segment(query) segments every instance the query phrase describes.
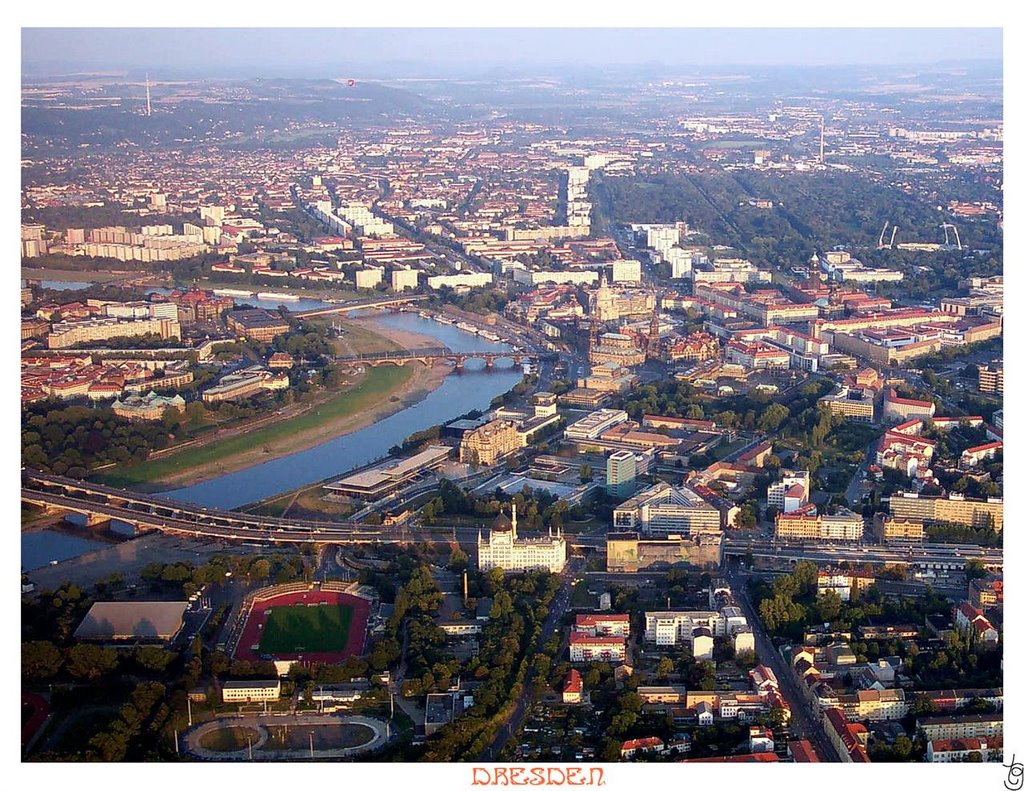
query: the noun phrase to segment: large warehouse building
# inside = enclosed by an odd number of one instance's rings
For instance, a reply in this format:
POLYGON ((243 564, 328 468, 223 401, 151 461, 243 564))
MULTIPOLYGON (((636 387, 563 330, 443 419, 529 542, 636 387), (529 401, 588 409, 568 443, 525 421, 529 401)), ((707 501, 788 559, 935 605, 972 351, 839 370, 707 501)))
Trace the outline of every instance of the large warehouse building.
POLYGON ((124 602, 95 602, 73 635, 80 640, 109 641, 155 641, 168 642, 173 640, 183 625, 184 614, 190 604, 184 601, 170 602, 147 602, 128 601, 124 602))

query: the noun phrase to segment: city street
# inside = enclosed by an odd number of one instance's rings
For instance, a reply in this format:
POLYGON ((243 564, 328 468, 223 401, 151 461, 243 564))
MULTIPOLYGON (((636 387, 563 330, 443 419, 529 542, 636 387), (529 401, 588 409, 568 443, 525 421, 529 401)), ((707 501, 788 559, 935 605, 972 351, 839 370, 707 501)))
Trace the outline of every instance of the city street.
MULTIPOLYGON (((532 666, 528 669, 523 685, 523 691, 512 714, 505 725, 501 728, 493 741, 480 757, 484 761, 495 761, 508 741, 518 730, 533 700, 533 687, 534 670, 532 666)), ((578 557, 570 557, 562 573, 562 584, 554 598, 547 618, 544 623, 538 643, 540 647, 551 637, 569 605, 573 580, 582 572, 584 565, 583 559, 578 557)), ((567 638, 563 635, 563 645, 567 638)))
POLYGON ((839 761, 831 745, 826 740, 813 710, 805 697, 798 691, 791 670, 764 630, 747 593, 745 576, 730 568, 726 575, 736 602, 741 608, 754 634, 756 652, 762 664, 772 669, 779 683, 781 693, 790 706, 791 714, 790 730, 792 738, 805 738, 811 741, 820 758, 829 761, 839 761))

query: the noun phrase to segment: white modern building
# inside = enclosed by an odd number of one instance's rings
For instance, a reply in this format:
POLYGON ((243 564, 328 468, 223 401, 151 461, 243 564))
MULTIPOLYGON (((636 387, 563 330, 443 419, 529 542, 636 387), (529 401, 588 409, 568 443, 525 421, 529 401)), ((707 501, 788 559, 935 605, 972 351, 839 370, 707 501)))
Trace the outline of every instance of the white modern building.
POLYGON ((432 289, 439 289, 443 287, 457 288, 460 287, 479 287, 490 285, 493 281, 493 275, 490 273, 460 273, 460 274, 432 276, 427 279, 428 286, 432 289))
POLYGON ((567 440, 584 440, 595 439, 608 429, 628 420, 628 415, 624 410, 604 409, 598 409, 572 424, 566 428, 564 435, 567 440))
POLYGON ((616 507, 613 513, 613 524, 616 530, 636 530, 647 536, 660 536, 677 535, 689 538, 699 533, 717 533, 721 531, 721 514, 715 507, 689 486, 673 486, 665 482, 660 482, 616 507))
POLYGON ((805 470, 794 471, 788 470, 782 472, 780 481, 769 486, 767 492, 767 501, 769 506, 773 506, 785 513, 790 513, 806 505, 809 499, 810 483, 810 473, 805 470))
POLYGON ((222 698, 224 703, 244 703, 276 701, 280 699, 281 684, 280 679, 274 680, 260 680, 228 681, 223 683, 222 690, 222 698))
POLYGON ((357 289, 372 289, 382 282, 383 276, 383 268, 379 267, 368 266, 355 272, 355 284, 357 289))
POLYGON ((617 283, 640 283, 642 274, 641 263, 636 260, 623 259, 612 262, 612 282, 617 283))
POLYGON ((391 286, 392 290, 398 292, 407 289, 415 289, 418 285, 418 281, 419 271, 409 268, 403 269, 396 269, 391 272, 391 286))

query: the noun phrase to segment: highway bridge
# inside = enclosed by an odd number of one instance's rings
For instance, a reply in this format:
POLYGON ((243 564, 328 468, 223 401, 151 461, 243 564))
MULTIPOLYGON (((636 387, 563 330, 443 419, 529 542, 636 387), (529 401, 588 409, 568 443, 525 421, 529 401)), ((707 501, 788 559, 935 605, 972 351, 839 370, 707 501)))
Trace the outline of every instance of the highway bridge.
POLYGON ((253 515, 187 503, 156 495, 141 494, 111 487, 25 470, 22 475, 22 501, 51 511, 77 513, 85 516, 87 526, 95 527, 115 519, 133 525, 142 530, 154 529, 165 532, 199 537, 274 543, 289 543, 313 541, 324 543, 370 543, 377 542, 398 543, 404 540, 400 532, 354 522, 322 522, 253 515))
POLYGON ((341 314, 362 309, 392 307, 416 302, 429 299, 429 295, 413 295, 409 296, 396 296, 349 301, 327 307, 295 312, 289 311, 289 315, 298 318, 306 318, 336 314, 341 314))
MULTIPOLYGON (((282 544, 312 542, 338 544, 379 543, 408 543, 415 540, 456 540, 464 544, 475 544, 478 528, 445 526, 383 527, 351 521, 330 522, 255 515, 202 506, 152 494, 145 494, 29 470, 22 470, 22 501, 55 513, 75 513, 85 515, 87 526, 97 527, 115 519, 145 529, 205 538, 282 544)), ((852 563, 882 563, 912 566, 922 570, 961 571, 971 559, 979 561, 992 571, 1003 569, 1003 549, 963 545, 931 545, 904 547, 857 544, 786 543, 763 539, 747 540, 729 537, 724 543, 723 552, 726 557, 743 558, 749 553, 756 559, 769 560, 782 565, 808 560, 821 565, 837 565, 844 561, 852 563)), ((603 551, 605 536, 593 533, 568 538, 572 547, 603 551)))
POLYGON ((87 527, 98 528, 115 519, 132 525, 141 531, 153 530, 191 537, 256 543, 285 544, 313 542, 329 544, 356 544, 375 543, 406 544, 416 541, 445 541, 453 539, 464 545, 475 545, 478 532, 477 527, 427 526, 377 526, 351 521, 319 521, 261 516, 202 506, 156 495, 145 494, 23 469, 21 496, 23 502, 37 506, 53 513, 74 513, 84 515, 87 527))

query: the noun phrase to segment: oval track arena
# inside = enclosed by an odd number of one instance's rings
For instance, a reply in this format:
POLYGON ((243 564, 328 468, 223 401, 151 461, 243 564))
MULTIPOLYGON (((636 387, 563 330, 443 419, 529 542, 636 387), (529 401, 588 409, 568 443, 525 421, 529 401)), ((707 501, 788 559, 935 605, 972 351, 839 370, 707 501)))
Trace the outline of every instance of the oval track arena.
POLYGON ((360 656, 364 652, 371 601, 341 589, 332 590, 329 583, 324 587, 313 587, 302 584, 263 589, 255 592, 247 599, 236 645, 232 653, 234 658, 248 661, 271 660, 329 663, 339 663, 350 657, 360 656))

